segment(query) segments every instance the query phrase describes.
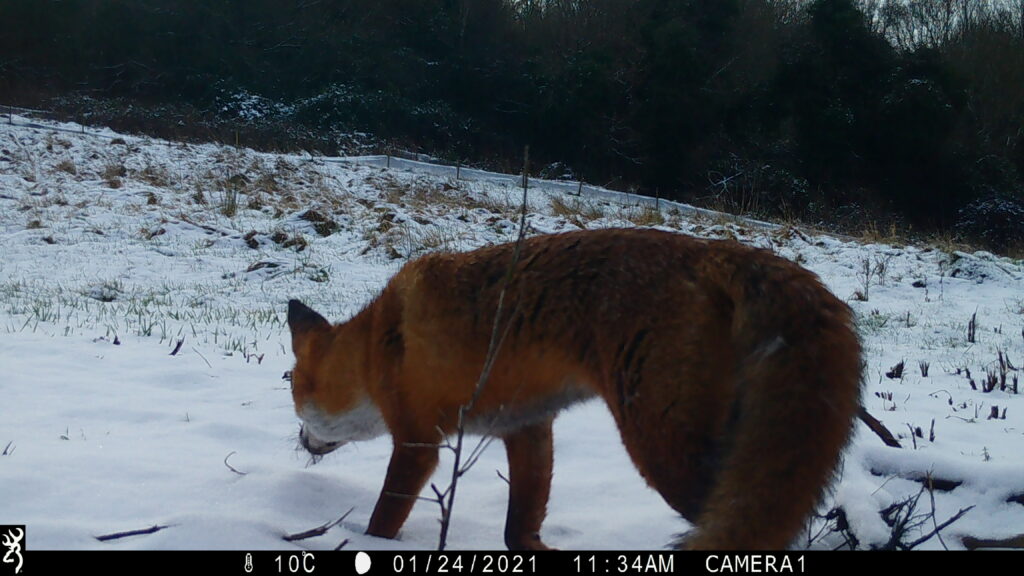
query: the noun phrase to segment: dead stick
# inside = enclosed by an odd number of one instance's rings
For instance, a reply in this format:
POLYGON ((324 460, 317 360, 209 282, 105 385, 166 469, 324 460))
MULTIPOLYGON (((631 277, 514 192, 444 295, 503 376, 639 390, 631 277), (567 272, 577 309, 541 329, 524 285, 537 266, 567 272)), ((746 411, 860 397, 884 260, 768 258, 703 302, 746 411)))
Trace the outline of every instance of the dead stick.
POLYGON ((161 530, 170 527, 168 526, 154 525, 149 528, 109 534, 94 537, 99 541, 104 542, 117 539, 138 535, 152 534, 161 530))
POLYGON ((859 419, 865 423, 875 434, 879 436, 886 445, 890 447, 901 448, 901 445, 894 436, 880 421, 874 418, 863 406, 859 408, 858 415, 859 419))
POLYGON ((968 550, 972 550, 988 548, 1001 548, 1024 549, 1024 533, 1010 538, 1000 539, 980 539, 967 536, 962 539, 962 543, 968 550))
POLYGON ((233 451, 232 450, 225 458, 223 462, 228 469, 237 474, 242 476, 247 475, 247 472, 242 472, 236 469, 229 464, 228 463, 228 459, 237 452, 233 451))
POLYGON ((342 522, 354 510, 354 506, 338 519, 334 521, 306 531, 289 535, 287 534, 283 536, 283 540, 291 542, 310 538, 323 535, 332 528, 342 522))
POLYGON ((949 519, 938 526, 930 533, 916 540, 905 547, 908 550, 912 549, 939 533, 940 530, 950 525, 961 518, 962 516, 975 507, 973 505, 966 508, 962 508, 959 512, 949 519))
POLYGON ((934 486, 932 481, 931 472, 929 471, 927 478, 927 484, 930 500, 931 508, 931 512, 930 516, 938 538, 944 549, 948 551, 948 547, 939 532, 938 534, 939 527, 936 523, 935 510, 936 510, 934 492, 934 486))

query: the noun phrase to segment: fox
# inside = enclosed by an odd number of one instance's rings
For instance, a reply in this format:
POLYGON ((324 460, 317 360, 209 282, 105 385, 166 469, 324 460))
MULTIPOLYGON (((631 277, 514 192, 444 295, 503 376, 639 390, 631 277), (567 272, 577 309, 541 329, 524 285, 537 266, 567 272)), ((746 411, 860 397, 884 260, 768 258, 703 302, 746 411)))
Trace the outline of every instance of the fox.
POLYGON ((773 253, 734 241, 703 239, 656 229, 601 229, 542 235, 460 253, 431 253, 404 264, 372 302, 346 322, 335 325, 298 300, 289 300, 287 316, 295 362, 290 379, 301 444, 311 455, 324 455, 348 443, 390 434, 394 448, 366 534, 395 539, 438 462, 439 445, 461 425, 466 433, 491 435, 504 441, 508 464, 508 500, 503 542, 511 550, 546 550, 540 533, 548 502, 553 468, 552 422, 561 410, 596 396, 607 403, 626 450, 641 476, 670 506, 695 527, 676 544, 689 549, 784 549, 797 537, 830 484, 851 434, 860 402, 862 363, 860 342, 850 308, 830 292, 814 273, 773 253))

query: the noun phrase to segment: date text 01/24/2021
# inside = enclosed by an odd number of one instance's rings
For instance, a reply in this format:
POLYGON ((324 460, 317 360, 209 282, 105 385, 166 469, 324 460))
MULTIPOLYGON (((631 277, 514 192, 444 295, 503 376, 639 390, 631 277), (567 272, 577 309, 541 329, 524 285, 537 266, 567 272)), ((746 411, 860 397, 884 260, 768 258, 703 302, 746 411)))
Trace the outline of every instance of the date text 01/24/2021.
MULTIPOLYGON (((277 574, 313 574, 317 568, 327 568, 317 561, 329 560, 328 565, 339 568, 354 560, 357 574, 367 574, 371 566, 396 574, 412 575, 421 574, 536 574, 554 571, 580 575, 589 574, 620 575, 633 574, 736 574, 740 573, 797 574, 807 573, 806 557, 803 553, 630 552, 591 552, 583 553, 551 552, 527 553, 500 552, 496 553, 480 552, 360 552, 353 557, 329 555, 322 558, 306 550, 299 554, 276 555, 273 565, 277 574)), ((252 560, 247 560, 246 573, 252 574, 252 560)))
MULTIPOLYGON (((550 561, 557 558, 557 569, 577 574, 671 574, 681 567, 676 564, 677 553, 627 553, 615 552, 572 554, 555 552, 534 554, 500 553, 496 554, 478 553, 459 553, 397 554, 392 557, 391 567, 394 574, 461 574, 531 574, 553 568, 550 561)), ((760 573, 804 573, 806 569, 804 556, 785 553, 729 554, 702 553, 697 555, 685 553, 680 556, 686 560, 686 572, 703 569, 706 573, 744 573, 752 571, 760 573)))

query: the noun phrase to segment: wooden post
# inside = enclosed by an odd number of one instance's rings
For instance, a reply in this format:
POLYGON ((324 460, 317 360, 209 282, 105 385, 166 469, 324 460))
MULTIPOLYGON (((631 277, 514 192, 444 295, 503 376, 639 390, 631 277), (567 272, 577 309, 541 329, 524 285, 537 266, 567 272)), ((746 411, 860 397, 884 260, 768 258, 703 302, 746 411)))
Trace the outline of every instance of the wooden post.
POLYGON ((522 184, 524 191, 528 188, 528 181, 529 159, 529 145, 524 146, 524 152, 523 175, 522 184))

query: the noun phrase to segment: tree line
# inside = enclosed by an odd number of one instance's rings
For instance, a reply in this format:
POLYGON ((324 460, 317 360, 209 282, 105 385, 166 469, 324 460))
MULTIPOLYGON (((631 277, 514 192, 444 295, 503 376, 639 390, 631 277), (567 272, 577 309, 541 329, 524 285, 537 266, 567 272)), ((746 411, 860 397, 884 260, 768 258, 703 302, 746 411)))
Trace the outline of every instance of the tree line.
POLYGON ((394 142, 453 159, 513 166, 528 143, 533 166, 548 166, 547 173, 768 216, 792 217, 825 225, 855 226, 867 219, 922 230, 947 229, 1002 250, 1024 233, 1024 0, 359 0, 6 0, 0 4, 0 98, 17 103, 51 102, 105 116, 107 123, 134 118, 154 129, 182 124, 170 121, 186 113, 205 129, 248 129, 280 148, 315 139, 326 153, 353 143, 352 133, 370 133, 378 142, 394 142))

